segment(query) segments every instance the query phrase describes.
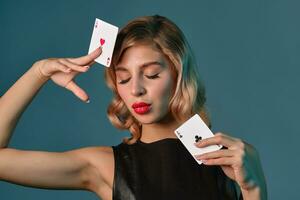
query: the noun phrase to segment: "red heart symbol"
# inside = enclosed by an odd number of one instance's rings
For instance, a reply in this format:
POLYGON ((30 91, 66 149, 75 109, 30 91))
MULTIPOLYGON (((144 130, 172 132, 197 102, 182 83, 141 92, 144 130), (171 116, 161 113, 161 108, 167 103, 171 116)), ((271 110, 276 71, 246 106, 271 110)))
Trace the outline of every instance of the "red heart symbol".
POLYGON ((100 40, 101 47, 105 42, 105 41, 102 37, 100 40))

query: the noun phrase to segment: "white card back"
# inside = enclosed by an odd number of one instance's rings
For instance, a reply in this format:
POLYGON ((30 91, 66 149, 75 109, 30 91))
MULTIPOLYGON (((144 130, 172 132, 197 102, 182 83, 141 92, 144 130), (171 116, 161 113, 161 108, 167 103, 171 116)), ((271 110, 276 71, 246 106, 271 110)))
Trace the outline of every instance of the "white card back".
POLYGON ((214 135, 201 118, 198 114, 195 114, 195 115, 185 122, 178 128, 174 131, 176 135, 190 153, 199 164, 203 164, 202 163, 201 161, 196 159, 194 155, 200 155, 204 153, 210 152, 218 150, 222 148, 222 145, 213 145, 202 148, 197 147, 193 144, 198 140, 213 137, 214 135))

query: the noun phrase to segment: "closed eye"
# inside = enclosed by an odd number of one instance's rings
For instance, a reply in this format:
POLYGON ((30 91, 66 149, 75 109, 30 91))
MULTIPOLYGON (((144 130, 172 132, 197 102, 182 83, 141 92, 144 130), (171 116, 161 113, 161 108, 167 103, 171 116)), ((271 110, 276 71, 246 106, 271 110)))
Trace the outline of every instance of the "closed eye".
POLYGON ((124 80, 122 80, 118 83, 120 84, 124 84, 130 80, 128 79, 124 80))
POLYGON ((156 74, 152 76, 145 76, 150 79, 154 79, 159 78, 158 74, 156 74))
MULTIPOLYGON (((154 79, 159 78, 158 74, 160 73, 153 75, 151 76, 147 76, 147 75, 145 76, 149 79, 154 79)), ((125 80, 121 80, 119 83, 119 84, 123 84, 127 83, 130 79, 131 78, 125 80)))

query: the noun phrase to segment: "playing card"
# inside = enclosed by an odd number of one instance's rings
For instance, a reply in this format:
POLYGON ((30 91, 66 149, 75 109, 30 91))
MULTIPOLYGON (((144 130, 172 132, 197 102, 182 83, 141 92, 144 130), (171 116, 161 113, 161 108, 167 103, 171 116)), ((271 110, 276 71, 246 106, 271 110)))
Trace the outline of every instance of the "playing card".
POLYGON ((178 128, 175 130, 175 134, 180 140, 194 158, 199 164, 203 164, 202 163, 201 161, 196 159, 194 155, 199 155, 205 153, 214 151, 218 150, 222 148, 222 145, 213 145, 202 148, 196 147, 194 143, 202 139, 203 139, 215 136, 214 135, 204 122, 202 121, 201 117, 197 114, 195 114, 195 115, 185 122, 178 128))
POLYGON ((111 59, 112 57, 115 44, 118 32, 118 27, 115 26, 96 18, 95 23, 93 29, 93 31, 88 53, 90 53, 100 46, 102 47, 102 53, 99 57, 95 59, 95 61, 107 67, 109 67, 111 63, 111 59))

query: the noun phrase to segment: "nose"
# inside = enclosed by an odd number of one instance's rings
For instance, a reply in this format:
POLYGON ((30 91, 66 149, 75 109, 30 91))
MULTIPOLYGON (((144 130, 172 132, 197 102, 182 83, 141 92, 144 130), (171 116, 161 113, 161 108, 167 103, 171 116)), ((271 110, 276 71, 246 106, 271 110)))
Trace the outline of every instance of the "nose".
POLYGON ((146 91, 141 81, 137 78, 136 79, 132 81, 131 90, 132 95, 137 96, 139 96, 145 94, 146 91))

